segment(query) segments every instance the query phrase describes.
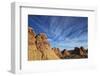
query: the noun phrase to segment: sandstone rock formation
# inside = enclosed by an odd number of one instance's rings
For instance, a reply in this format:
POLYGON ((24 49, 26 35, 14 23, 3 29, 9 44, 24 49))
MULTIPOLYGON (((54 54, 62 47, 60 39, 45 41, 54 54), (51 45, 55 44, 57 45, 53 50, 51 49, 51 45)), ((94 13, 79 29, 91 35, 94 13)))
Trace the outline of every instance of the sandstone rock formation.
POLYGON ((36 34, 32 29, 30 26, 28 29, 28 59, 29 61, 34 60, 48 60, 52 59, 50 60, 57 59, 69 59, 84 58, 88 58, 88 49, 84 49, 84 47, 79 47, 81 48, 78 47, 76 47, 72 50, 67 50, 65 49, 61 51, 59 48, 52 48, 49 42, 48 43, 48 39, 45 33, 36 34))
POLYGON ((28 30, 28 60, 46 60, 50 59, 48 60, 53 59, 59 59, 59 58, 52 49, 49 42, 48 43, 47 36, 43 33, 41 33, 37 35, 36 36, 35 32, 33 32, 32 28, 29 27, 28 30))
POLYGON ((67 57, 70 58, 74 58, 72 59, 79 58, 87 58, 88 57, 88 53, 86 52, 87 50, 82 47, 78 48, 79 47, 75 47, 74 50, 67 51, 71 54, 67 57))
POLYGON ((56 54, 59 58, 63 58, 63 56, 59 48, 52 48, 52 49, 56 54))
POLYGON ((84 49, 84 47, 80 47, 80 54, 82 57, 86 57, 87 59, 88 55, 88 49, 84 49))
POLYGON ((29 27, 28 30, 28 60, 41 60, 41 57, 42 55, 40 51, 37 51, 37 47, 35 43, 36 41, 35 35, 36 36, 35 32, 33 32, 32 28, 29 27))
POLYGON ((69 51, 65 49, 62 51, 63 58, 67 58, 71 55, 69 51))

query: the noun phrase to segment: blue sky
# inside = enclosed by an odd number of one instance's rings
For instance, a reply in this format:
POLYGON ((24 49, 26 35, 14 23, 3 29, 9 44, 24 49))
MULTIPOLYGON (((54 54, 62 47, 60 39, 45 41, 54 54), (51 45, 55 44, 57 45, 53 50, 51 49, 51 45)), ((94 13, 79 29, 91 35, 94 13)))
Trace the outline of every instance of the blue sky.
POLYGON ((37 15, 28 15, 28 26, 33 28, 33 29, 36 33, 37 34, 42 33, 40 32, 46 33, 47 37, 48 37, 48 41, 49 41, 52 47, 57 47, 61 49, 61 50, 64 49, 74 49, 74 47, 78 47, 82 46, 86 48, 88 47, 88 17, 82 17, 66 16, 53 16, 37 15))

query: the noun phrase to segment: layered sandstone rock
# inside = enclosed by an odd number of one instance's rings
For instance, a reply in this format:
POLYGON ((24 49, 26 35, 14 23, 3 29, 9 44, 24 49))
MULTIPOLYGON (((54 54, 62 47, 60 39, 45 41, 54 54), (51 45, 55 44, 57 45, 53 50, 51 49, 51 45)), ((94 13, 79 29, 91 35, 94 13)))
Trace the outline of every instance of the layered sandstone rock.
POLYGON ((86 49, 83 48, 85 47, 80 47, 80 55, 83 57, 88 57, 88 50, 86 49))
POLYGON ((47 36, 43 33, 41 33, 37 35, 36 36, 35 32, 33 32, 32 28, 29 27, 28 30, 28 60, 46 60, 50 59, 48 60, 53 59, 59 59, 59 58, 52 49, 49 42, 48 43, 47 36))
POLYGON ((62 51, 63 59, 70 59, 83 58, 87 58, 88 56, 88 50, 87 50, 82 47, 78 48, 79 47, 75 47, 74 50, 67 50, 65 49, 62 51))
POLYGON ((62 58, 63 56, 59 48, 52 48, 52 49, 56 54, 59 58, 62 58))
POLYGON ((37 47, 35 43, 36 41, 35 35, 36 36, 35 32, 33 32, 32 28, 29 27, 28 30, 28 60, 41 60, 41 57, 42 55, 40 51, 37 51, 37 47))
POLYGON ((40 51, 42 54, 42 59, 46 60, 49 59, 59 59, 59 58, 54 52, 53 50, 52 52, 52 49, 49 42, 48 43, 47 36, 43 33, 41 33, 37 35, 36 38, 36 44, 38 51, 40 51))
POLYGON ((63 58, 66 58, 70 56, 70 52, 68 50, 64 49, 62 52, 63 58))
POLYGON ((78 48, 79 47, 75 47, 74 50, 69 51, 70 53, 70 58, 87 58, 88 56, 87 51, 86 53, 87 50, 82 47, 78 48))

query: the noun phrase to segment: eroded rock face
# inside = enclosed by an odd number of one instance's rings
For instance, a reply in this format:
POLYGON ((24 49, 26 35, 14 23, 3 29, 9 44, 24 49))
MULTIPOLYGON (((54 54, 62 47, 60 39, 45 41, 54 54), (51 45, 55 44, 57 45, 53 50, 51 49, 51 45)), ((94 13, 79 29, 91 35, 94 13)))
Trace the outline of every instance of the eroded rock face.
POLYGON ((42 55, 40 51, 38 51, 35 45, 29 45, 28 48, 28 60, 41 60, 42 59, 42 55))
POLYGON ((76 47, 72 50, 68 50, 64 49, 62 52, 63 58, 66 59, 73 59, 86 58, 88 57, 88 52, 87 54, 88 50, 87 50, 82 47, 78 48, 79 47, 76 47))
POLYGON ((52 49, 49 42, 48 43, 47 36, 44 34, 46 33, 41 33, 37 35, 36 36, 35 32, 33 32, 32 28, 28 28, 28 60, 46 60, 50 59, 48 60, 53 59, 59 59, 59 58, 52 49))
POLYGON ((38 50, 42 52, 42 51, 47 50, 51 50, 51 48, 49 42, 48 43, 47 38, 45 34, 44 33, 40 33, 40 34, 36 36, 36 45, 38 50))
POLYGON ((35 38, 36 35, 35 32, 33 32, 32 28, 28 28, 28 45, 35 44, 36 39, 35 38))
POLYGON ((81 57, 87 57, 86 49, 85 49, 82 47, 78 48, 77 46, 74 50, 75 54, 79 55, 81 57))
POLYGON ((70 52, 68 50, 64 49, 62 52, 63 58, 69 57, 70 56, 70 52))
POLYGON ((40 33, 40 34, 36 36, 36 44, 38 51, 40 51, 42 54, 42 58, 43 60, 52 59, 59 59, 59 58, 52 50, 50 44, 47 39, 47 37, 44 33, 40 33))
POLYGON ((40 51, 37 51, 37 47, 35 43, 36 41, 35 36, 36 36, 35 32, 33 32, 32 28, 28 28, 28 60, 41 60, 41 57, 42 55, 40 51))
POLYGON ((86 49, 83 48, 85 47, 80 47, 80 55, 83 57, 88 57, 88 50, 86 49))
POLYGON ((70 58, 75 58, 73 59, 78 58, 87 58, 88 56, 87 51, 86 53, 87 50, 82 47, 78 48, 79 47, 75 47, 74 50, 70 51, 69 51, 71 55, 70 54, 70 58))
POLYGON ((62 58, 63 56, 59 48, 52 48, 52 49, 59 58, 62 58))

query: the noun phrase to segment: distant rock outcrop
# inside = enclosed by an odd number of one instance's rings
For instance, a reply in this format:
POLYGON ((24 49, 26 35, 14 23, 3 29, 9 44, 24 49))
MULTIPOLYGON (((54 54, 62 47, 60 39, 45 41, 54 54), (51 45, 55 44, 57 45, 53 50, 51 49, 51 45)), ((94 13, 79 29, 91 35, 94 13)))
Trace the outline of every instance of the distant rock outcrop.
POLYGON ((79 47, 75 47, 74 50, 71 50, 67 51, 71 54, 70 55, 65 57, 69 58, 73 58, 71 59, 80 58, 87 58, 88 57, 88 53, 86 52, 87 50, 82 47, 78 48, 79 47))
POLYGON ((80 47, 80 55, 83 57, 87 58, 88 56, 88 49, 84 49, 84 47, 80 47))
POLYGON ((41 33, 37 35, 36 36, 35 32, 33 32, 32 28, 29 27, 28 30, 28 60, 46 60, 55 59, 59 59, 59 58, 52 49, 49 42, 48 43, 47 36, 43 33, 41 33))
POLYGON ((63 58, 68 58, 70 56, 70 52, 68 50, 65 49, 61 52, 63 56, 63 58))

